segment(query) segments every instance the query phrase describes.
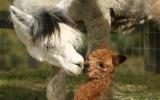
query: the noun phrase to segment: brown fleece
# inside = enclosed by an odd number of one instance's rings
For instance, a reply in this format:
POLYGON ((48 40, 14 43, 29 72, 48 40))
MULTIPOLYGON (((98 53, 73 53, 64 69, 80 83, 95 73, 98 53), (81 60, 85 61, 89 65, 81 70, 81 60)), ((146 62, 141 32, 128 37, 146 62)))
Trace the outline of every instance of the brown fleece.
POLYGON ((82 84, 76 92, 74 96, 74 100, 99 100, 101 95, 103 94, 103 92, 110 88, 110 83, 111 85, 113 75, 116 68, 115 66, 118 64, 123 62, 126 59, 123 55, 123 60, 120 60, 118 56, 114 55, 110 50, 104 49, 99 49, 94 51, 89 55, 87 63, 88 63, 89 67, 87 71, 87 74, 89 78, 86 83, 82 84))

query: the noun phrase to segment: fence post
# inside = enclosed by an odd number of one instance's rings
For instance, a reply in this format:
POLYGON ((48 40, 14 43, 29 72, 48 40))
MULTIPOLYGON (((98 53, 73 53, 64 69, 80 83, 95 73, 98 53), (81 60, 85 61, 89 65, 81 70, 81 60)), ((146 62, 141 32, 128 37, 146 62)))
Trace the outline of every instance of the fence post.
POLYGON ((4 28, 13 29, 13 26, 12 21, 11 23, 9 16, 10 18, 9 13, 9 12, 4 11, 0 11, 0 28, 4 28))
POLYGON ((150 31, 146 32, 145 36, 144 37, 144 56, 145 66, 145 70, 158 74, 160 74, 160 31, 155 29, 151 23, 147 28, 149 29, 146 29, 150 31))

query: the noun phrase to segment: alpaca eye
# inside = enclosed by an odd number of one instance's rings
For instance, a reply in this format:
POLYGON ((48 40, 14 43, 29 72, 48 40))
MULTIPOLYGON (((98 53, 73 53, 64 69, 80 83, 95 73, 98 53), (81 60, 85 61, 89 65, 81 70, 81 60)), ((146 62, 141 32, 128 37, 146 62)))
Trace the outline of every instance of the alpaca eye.
POLYGON ((49 45, 45 46, 45 47, 47 51, 55 48, 55 47, 51 45, 49 45))
POLYGON ((105 65, 102 63, 101 63, 98 65, 102 68, 105 68, 107 66, 105 65))

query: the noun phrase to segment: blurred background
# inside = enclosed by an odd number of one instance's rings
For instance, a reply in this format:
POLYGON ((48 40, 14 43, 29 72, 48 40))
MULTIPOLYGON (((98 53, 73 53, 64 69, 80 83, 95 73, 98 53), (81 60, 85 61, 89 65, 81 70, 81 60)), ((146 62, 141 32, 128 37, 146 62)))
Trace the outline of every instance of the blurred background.
MULTIPOLYGON (((115 51, 128 56, 127 60, 124 64, 119 67, 116 73, 113 88, 113 94, 115 100, 160 100, 160 41, 159 43, 160 32, 154 27, 156 26, 149 22, 144 25, 139 27, 137 31, 131 34, 127 34, 119 33, 112 32, 111 37, 111 45, 115 51)), ((26 51, 25 46, 21 44, 16 35, 15 31, 11 28, 12 26, 7 25, 3 25, 8 21, 9 17, 7 19, 8 11, 8 7, 12 2, 12 0, 0 0, 0 27, 1 25, 0 32, 0 100, 46 100, 46 88, 49 76, 51 76, 51 68, 48 64, 35 61, 32 57, 30 57, 26 51)), ((73 92, 85 79, 83 75, 74 77, 70 77, 67 79, 68 89, 67 100, 72 100, 73 92)), ((85 53, 87 45, 85 45, 85 48, 81 51, 85 53)), ((87 41, 85 37, 85 44, 87 44, 87 41)), ((84 31, 84 34, 87 38, 87 35, 84 31)), ((84 30, 82 26, 82 30, 84 30)))

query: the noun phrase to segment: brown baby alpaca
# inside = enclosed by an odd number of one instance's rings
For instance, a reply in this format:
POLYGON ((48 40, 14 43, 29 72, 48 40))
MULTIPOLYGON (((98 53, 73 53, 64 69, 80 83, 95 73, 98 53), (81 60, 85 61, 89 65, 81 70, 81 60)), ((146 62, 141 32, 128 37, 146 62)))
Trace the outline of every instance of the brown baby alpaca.
POLYGON ((104 92, 105 91, 109 89, 112 79, 114 73, 117 65, 123 63, 126 59, 126 57, 122 55, 114 55, 110 50, 104 49, 99 49, 94 51, 89 55, 87 63, 88 65, 87 74, 89 78, 86 83, 82 84, 78 90, 76 92, 74 96, 74 100, 100 100, 100 98, 104 92))

